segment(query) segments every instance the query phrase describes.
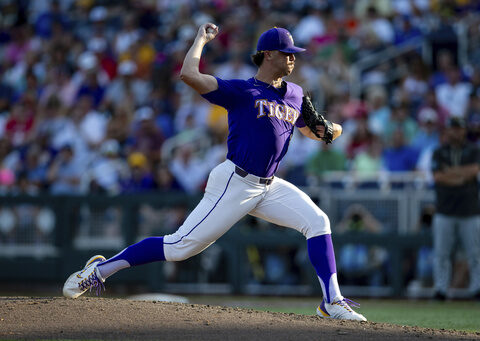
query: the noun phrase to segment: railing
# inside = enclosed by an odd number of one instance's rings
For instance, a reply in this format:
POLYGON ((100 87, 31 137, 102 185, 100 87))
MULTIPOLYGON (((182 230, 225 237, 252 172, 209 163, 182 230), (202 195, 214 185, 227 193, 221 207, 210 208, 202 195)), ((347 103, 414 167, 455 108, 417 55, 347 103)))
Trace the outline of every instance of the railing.
MULTIPOLYGON (((424 49, 421 51, 426 51, 425 40, 423 37, 415 37, 399 45, 390 46, 379 52, 370 54, 355 62, 350 67, 350 76, 351 81, 350 85, 351 97, 359 98, 362 91, 362 73, 367 70, 375 66, 386 62, 404 54, 415 50, 424 49)), ((390 80, 394 81, 395 79, 390 80)))
MULTIPOLYGON (((417 50, 421 50, 421 54, 424 61, 428 64, 432 64, 432 52, 431 47, 426 37, 416 37, 405 42, 399 45, 390 46, 379 52, 368 55, 352 64, 350 68, 351 81, 350 88, 352 97, 358 98, 362 91, 362 84, 361 77, 363 72, 375 66, 379 65, 411 51, 417 50)), ((468 52, 472 44, 469 40, 467 32, 472 25, 478 25, 479 13, 471 12, 454 26, 458 41, 458 60, 461 66, 465 66, 472 62, 469 59, 468 52)), ((394 81, 394 78, 389 81, 394 81)))
MULTIPOLYGON (((173 232, 176 223, 167 224, 173 216, 179 217, 196 205, 200 197, 192 197, 177 193, 157 193, 149 195, 106 197, 101 196, 67 197, 37 196, 0 197, 0 281, 45 281, 59 284, 73 271, 78 268, 94 253, 101 253, 108 257, 113 255, 123 248, 149 235, 161 235, 173 232), (5 219, 9 210, 16 218, 5 219)), ((303 294, 320 293, 320 286, 306 255, 304 237, 295 231, 253 221, 246 218, 237 223, 228 233, 217 241, 216 246, 189 260, 177 263, 156 263, 123 271, 114 276, 109 282, 115 284, 146 284, 152 290, 198 293, 212 291, 228 293, 284 294, 303 294), (262 257, 280 252, 287 260, 300 259, 295 266, 297 273, 296 280, 288 282, 281 279, 277 282, 259 280, 252 274, 256 265, 250 254, 252 250, 258 253, 263 271, 270 271, 262 257), (172 272, 179 274, 175 279, 168 278, 172 272)), ((415 232, 422 203, 432 201, 431 190, 360 190, 340 189, 318 192, 310 188, 309 193, 330 216, 338 263, 342 247, 353 244, 384 249, 388 256, 388 269, 384 269, 385 283, 374 291, 367 287, 356 287, 354 294, 397 296, 404 294, 404 275, 401 270, 405 253, 430 244, 430 235, 415 232), (377 234, 359 232, 339 234, 335 229, 348 206, 354 203, 362 203, 380 222, 384 228, 377 234)))

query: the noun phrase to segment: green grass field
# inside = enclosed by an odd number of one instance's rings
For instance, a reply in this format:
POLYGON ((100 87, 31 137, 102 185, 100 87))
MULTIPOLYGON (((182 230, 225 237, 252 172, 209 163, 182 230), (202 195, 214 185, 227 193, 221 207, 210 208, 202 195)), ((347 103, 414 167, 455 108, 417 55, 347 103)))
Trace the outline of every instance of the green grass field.
MULTIPOLYGON (((476 302, 443 302, 379 300, 363 300, 361 307, 358 311, 368 318, 369 321, 432 328, 476 332, 480 332, 480 303, 476 302)), ((291 312, 299 314, 312 315, 312 309, 303 307, 292 307, 291 308, 283 307, 259 309, 280 312, 291 312)))
MULTIPOLYGON (((474 301, 458 301, 436 302, 425 300, 392 300, 370 299, 354 299, 362 305, 358 311, 367 317, 369 321, 430 328, 474 332, 480 332, 480 302, 474 301)), ((195 303, 214 304, 247 308, 266 311, 292 313, 311 315, 315 314, 316 304, 320 300, 303 298, 228 297, 218 297, 212 301, 212 297, 201 299, 197 297, 190 300, 195 303)))

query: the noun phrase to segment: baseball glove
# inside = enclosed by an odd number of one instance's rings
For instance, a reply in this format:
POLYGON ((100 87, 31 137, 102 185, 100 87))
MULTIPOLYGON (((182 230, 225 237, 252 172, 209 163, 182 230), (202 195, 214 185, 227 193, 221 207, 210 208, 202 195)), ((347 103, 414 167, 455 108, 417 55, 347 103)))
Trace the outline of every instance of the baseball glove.
POLYGON ((327 144, 332 143, 333 139, 333 125, 331 121, 325 119, 323 115, 318 112, 314 106, 308 93, 306 96, 303 96, 302 103, 302 115, 305 123, 308 127, 317 137, 321 139, 327 144), (320 136, 317 131, 317 126, 324 126, 325 128, 323 136, 320 136))

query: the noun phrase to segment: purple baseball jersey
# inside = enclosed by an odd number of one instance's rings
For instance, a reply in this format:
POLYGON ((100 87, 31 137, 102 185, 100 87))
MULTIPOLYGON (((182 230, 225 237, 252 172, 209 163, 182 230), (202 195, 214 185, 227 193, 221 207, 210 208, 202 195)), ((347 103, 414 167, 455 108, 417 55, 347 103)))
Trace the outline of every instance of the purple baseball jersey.
POLYGON ((301 113, 303 91, 301 87, 288 81, 284 88, 277 89, 270 85, 252 78, 245 80, 224 80, 217 78, 218 89, 202 96, 210 102, 226 108, 228 112, 229 133, 227 143, 228 149, 227 158, 246 171, 260 177, 269 177, 273 176, 286 152, 295 126, 300 127, 305 126, 301 113))

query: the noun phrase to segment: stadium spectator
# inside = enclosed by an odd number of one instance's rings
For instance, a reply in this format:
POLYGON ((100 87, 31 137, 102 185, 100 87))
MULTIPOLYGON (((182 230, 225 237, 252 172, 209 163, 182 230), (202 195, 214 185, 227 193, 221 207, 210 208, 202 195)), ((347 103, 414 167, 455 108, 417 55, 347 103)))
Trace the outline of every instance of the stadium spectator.
POLYGON ((391 172, 400 172, 413 171, 416 169, 416 165, 418 157, 418 151, 406 144, 405 134, 402 129, 398 128, 392 133, 390 146, 386 148, 383 152, 384 168, 391 172))
POLYGON ((21 166, 20 173, 24 174, 25 180, 29 181, 29 187, 35 189, 31 192, 37 194, 46 189, 47 181, 47 176, 48 166, 50 161, 51 155, 43 150, 40 144, 31 144, 28 148, 25 156, 21 166))
POLYGON ((387 93, 385 88, 381 86, 376 86, 367 89, 367 93, 366 95, 369 112, 368 119, 368 126, 372 133, 377 135, 381 135, 384 128, 387 124, 390 119, 391 113, 391 109, 388 104, 387 99, 387 93))
POLYGON ((438 120, 439 128, 443 127, 447 121, 448 117, 449 117, 449 113, 446 108, 445 108, 440 104, 439 103, 436 97, 434 89, 430 89, 426 94, 422 103, 419 108, 419 112, 427 108, 434 110, 437 115, 438 120))
POLYGON ((123 103, 128 99, 138 106, 145 105, 152 90, 151 88, 151 84, 145 80, 135 77, 137 70, 137 66, 135 62, 130 60, 125 60, 118 65, 118 78, 116 78, 108 88, 105 96, 107 103, 113 103, 118 104, 123 103))
POLYGON ((51 98, 54 97, 59 101, 60 101, 59 106, 68 107, 74 102, 75 90, 71 81, 70 83, 70 71, 65 67, 58 66, 50 68, 47 72, 46 78, 46 84, 43 89, 39 97, 39 105, 44 107, 48 103, 51 98))
POLYGON ((195 193, 202 190, 210 170, 202 159, 194 155, 194 146, 190 144, 183 144, 185 145, 178 146, 171 161, 169 168, 176 180, 187 193, 195 193))
POLYGON ((127 178, 129 174, 128 166, 124 159, 120 155, 121 151, 118 141, 111 139, 103 142, 100 147, 100 155, 94 160, 89 168, 89 191, 92 193, 105 193, 115 195, 120 193, 122 180, 127 178))
POLYGON ((440 105, 447 109, 449 116, 464 118, 467 110, 471 91, 472 91, 472 87, 470 83, 461 81, 461 75, 458 68, 451 68, 446 72, 447 82, 437 86, 435 91, 438 102, 440 105))
POLYGON ((130 105, 115 105, 111 110, 111 117, 107 124, 106 131, 105 139, 112 139, 118 141, 123 148, 128 142, 129 136, 130 136, 133 123, 132 123, 134 114, 133 111, 133 107, 130 103, 130 105))
MULTIPOLYGON (((154 176, 156 188, 161 191, 183 191, 183 188, 170 171, 166 164, 160 163, 156 169, 154 176)), ((173 225, 172 228, 173 230, 173 225)))
POLYGON ((207 128, 209 117, 213 105, 204 100, 200 95, 195 92, 188 93, 192 96, 191 100, 187 100, 183 101, 183 103, 179 105, 178 109, 175 115, 174 125, 177 132, 181 132, 185 130, 190 130, 198 128, 203 129, 207 128))
POLYGON ((139 152, 133 152, 128 156, 129 176, 121 181, 121 192, 127 194, 147 192, 154 190, 155 184, 153 176, 151 172, 151 167, 145 155, 139 152))
POLYGON ((114 48, 117 55, 121 57, 128 52, 131 46, 135 44, 140 38, 140 31, 137 25, 138 23, 136 22, 135 13, 128 13, 125 17, 123 22, 122 29, 118 33, 115 38, 114 44, 114 48))
POLYGON ((50 2, 50 6, 47 11, 41 13, 37 18, 34 25, 35 29, 35 34, 42 38, 47 39, 52 38, 52 33, 55 25, 59 25, 62 30, 68 29, 68 18, 62 10, 60 6, 60 1, 56 0, 50 2))
POLYGON ((135 126, 130 137, 131 142, 129 147, 133 150, 142 153, 154 164, 160 160, 160 150, 165 138, 162 133, 155 123, 155 119, 153 109, 147 106, 145 106, 138 109, 135 113, 135 126))
POLYGON ((405 144, 409 145, 416 134, 418 127, 417 122, 409 115, 408 106, 404 105, 399 105, 393 109, 390 120, 388 121, 386 126, 384 127, 384 131, 382 135, 385 141, 391 141, 393 136, 394 132, 398 130, 402 130, 405 140, 405 144))
POLYGON ((436 59, 436 69, 433 73, 430 78, 430 86, 434 88, 440 85, 448 82, 447 75, 450 70, 455 68, 455 63, 451 50, 443 49, 437 52, 436 59))
POLYGON ((439 144, 439 131, 438 118, 437 114, 433 109, 429 108, 425 108, 419 111, 417 119, 419 128, 413 136, 411 143, 411 146, 417 149, 420 153, 425 150, 431 148, 436 148, 439 144))
POLYGON ((117 73, 117 64, 113 57, 108 53, 108 48, 109 48, 107 40, 102 36, 104 35, 99 35, 94 37, 90 39, 87 46, 88 50, 94 53, 97 60, 101 69, 107 74, 110 81, 116 77, 117 73))
POLYGON ((308 159, 305 169, 307 175, 313 176, 319 179, 322 179, 324 175, 328 174, 328 172, 335 171, 347 171, 347 158, 345 154, 341 151, 337 150, 333 148, 329 145, 322 145, 317 147, 317 151, 308 159))
MULTIPOLYGON (((398 45, 409 41, 412 39, 418 38, 422 36, 422 32, 420 28, 415 24, 415 20, 410 17, 406 15, 398 17, 394 27, 395 33, 395 37, 394 41, 396 45, 398 45)), ((402 1, 402 3, 408 3, 410 2, 402 1)), ((400 2, 394 2, 395 5, 400 2)))
POLYGON ((323 36, 326 30, 323 18, 324 9, 317 4, 312 6, 305 9, 305 13, 309 13, 301 19, 293 32, 299 43, 303 45, 308 45, 313 37, 319 37, 323 36))
POLYGON ((215 73, 219 78, 224 79, 247 79, 253 77, 255 73, 255 68, 251 65, 245 63, 244 56, 241 51, 234 52, 234 53, 226 62, 219 65, 216 70, 215 73))
POLYGON ((384 163, 382 158, 382 154, 383 146, 382 141, 378 136, 373 136, 370 142, 365 150, 360 152, 356 155, 352 161, 351 169, 354 173, 356 180, 363 181, 368 180, 370 181, 378 179, 378 175, 383 169, 384 163))
POLYGON ((78 57, 77 63, 79 68, 71 78, 70 90, 75 94, 73 97, 73 103, 84 95, 90 96, 94 99, 93 103, 96 108, 102 101, 105 95, 106 87, 108 86, 109 80, 108 76, 99 66, 98 60, 95 54, 89 51, 83 51, 78 57))
POLYGON ((408 99, 414 109, 418 108, 429 88, 428 82, 429 70, 427 66, 423 61, 419 54, 414 54, 409 60, 409 69, 401 84, 401 91, 404 93, 403 96, 408 99))
MULTIPOLYGON (((84 138, 89 147, 93 151, 98 148, 105 138, 108 121, 108 117, 103 113, 95 109, 93 105, 94 100, 91 96, 83 95, 76 104, 84 108, 84 112, 79 125, 80 132, 84 138)), ((78 113, 81 115, 83 113, 78 113)))
POLYGON ((81 179, 85 169, 85 165, 81 162, 75 156, 74 148, 69 144, 62 146, 49 168, 47 174, 47 180, 49 184, 50 193, 54 195, 78 195, 84 192, 81 185, 81 179))
POLYGON ((35 117, 33 112, 29 110, 27 106, 24 101, 19 101, 12 106, 11 112, 8 120, 5 125, 5 132, 6 136, 9 140, 13 147, 19 148, 23 146, 29 142, 33 136, 34 130, 34 123, 35 117))
POLYGON ((367 118, 364 116, 358 116, 355 120, 355 129, 351 137, 348 145, 346 150, 348 159, 352 159, 360 152, 364 151, 371 142, 373 137, 373 133, 369 129, 367 118))

